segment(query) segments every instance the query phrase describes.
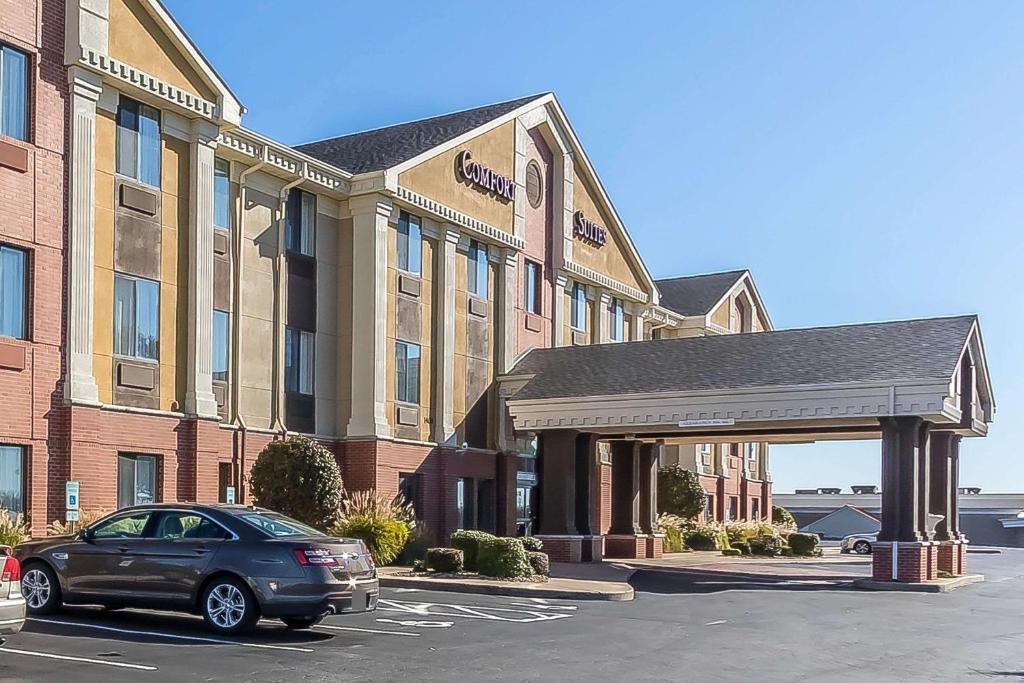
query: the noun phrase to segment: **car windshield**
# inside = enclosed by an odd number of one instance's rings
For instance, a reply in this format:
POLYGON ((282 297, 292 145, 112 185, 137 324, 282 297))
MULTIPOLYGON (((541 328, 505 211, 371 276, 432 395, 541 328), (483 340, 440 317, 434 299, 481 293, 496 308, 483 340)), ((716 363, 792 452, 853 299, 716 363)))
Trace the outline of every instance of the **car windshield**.
POLYGON ((274 537, 309 536, 326 536, 322 532, 279 513, 273 512, 254 512, 241 515, 241 519, 274 537))

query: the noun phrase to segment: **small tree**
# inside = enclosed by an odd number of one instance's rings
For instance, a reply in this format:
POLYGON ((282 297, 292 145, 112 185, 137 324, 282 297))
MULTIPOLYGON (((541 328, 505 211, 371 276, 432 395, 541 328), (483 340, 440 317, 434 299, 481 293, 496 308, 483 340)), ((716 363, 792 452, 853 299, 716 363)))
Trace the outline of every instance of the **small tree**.
POLYGON ((250 488, 254 502, 258 505, 278 511, 321 530, 327 530, 337 519, 343 495, 343 484, 341 474, 334 456, 318 443, 303 437, 292 437, 286 440, 273 441, 262 450, 252 468, 250 476, 250 488))
POLYGON ((669 465, 659 469, 657 493, 658 512, 675 515, 685 520, 692 520, 698 517, 703 511, 705 507, 706 495, 696 473, 685 469, 678 465, 669 465))
POLYGON ((795 517, 784 507, 777 505, 772 505, 772 523, 775 524, 796 527, 795 517))

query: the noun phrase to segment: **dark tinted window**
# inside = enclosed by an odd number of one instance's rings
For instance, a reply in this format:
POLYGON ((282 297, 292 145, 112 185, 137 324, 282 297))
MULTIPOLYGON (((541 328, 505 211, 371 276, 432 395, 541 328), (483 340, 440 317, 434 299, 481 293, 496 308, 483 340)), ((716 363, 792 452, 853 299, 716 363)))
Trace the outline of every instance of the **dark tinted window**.
POLYGON ((117 517, 100 523, 93 527, 93 538, 97 539, 112 538, 140 538, 152 513, 148 511, 144 511, 117 517))
POLYGON ((194 513, 181 511, 172 511, 162 513, 152 537, 158 539, 168 540, 181 539, 195 539, 222 540, 230 538, 230 534, 221 526, 202 516, 194 513))

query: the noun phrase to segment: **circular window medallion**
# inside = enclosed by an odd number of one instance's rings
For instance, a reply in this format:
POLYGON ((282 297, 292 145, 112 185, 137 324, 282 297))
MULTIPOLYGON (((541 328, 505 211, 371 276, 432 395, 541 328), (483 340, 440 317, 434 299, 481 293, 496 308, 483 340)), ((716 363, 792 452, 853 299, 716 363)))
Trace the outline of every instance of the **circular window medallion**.
POLYGON ((533 208, 538 208, 542 202, 543 194, 543 182, 541 169, 536 160, 530 160, 526 169, 526 190, 528 201, 533 208))

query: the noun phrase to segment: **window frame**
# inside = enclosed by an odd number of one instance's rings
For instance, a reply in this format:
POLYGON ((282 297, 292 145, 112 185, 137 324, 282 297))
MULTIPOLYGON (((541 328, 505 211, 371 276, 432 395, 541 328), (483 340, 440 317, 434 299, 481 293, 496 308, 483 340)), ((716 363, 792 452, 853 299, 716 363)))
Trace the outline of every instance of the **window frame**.
POLYGON ((286 325, 285 336, 284 362, 285 370, 285 392, 305 396, 315 396, 315 332, 286 325), (309 340, 308 378, 302 373, 302 351, 304 338, 309 340), (289 388, 290 378, 289 367, 294 353, 295 357, 295 388, 289 388), (303 390, 303 379, 308 379, 308 392, 303 390), (296 345, 292 339, 296 339, 300 342, 296 345), (290 354, 289 349, 293 350, 293 354, 290 354))
POLYGON ((31 120, 33 84, 31 79, 33 61, 32 54, 6 43, 0 43, 0 135, 24 142, 30 142, 32 131, 31 120), (5 112, 3 108, 4 101, 5 85, 3 73, 5 66, 5 58, 7 51, 16 54, 25 59, 23 100, 24 104, 20 124, 23 128, 22 135, 17 135, 4 129, 5 112))
POLYGON ((624 341, 625 328, 624 325, 624 305, 622 300, 618 298, 613 298, 610 305, 609 326, 609 336, 612 341, 619 342, 624 341))
POLYGON ((119 98, 115 119, 115 172, 118 176, 126 178, 151 188, 159 189, 162 184, 162 113, 160 109, 125 95, 121 94, 119 98), (152 183, 142 177, 143 139, 141 123, 144 117, 156 122, 156 147, 155 151, 156 169, 156 182, 152 183), (134 168, 128 173, 122 166, 122 147, 123 141, 122 130, 127 130, 135 134, 134 168), (122 118, 122 109, 134 107, 136 126, 133 130, 123 125, 122 118), (151 111, 155 116, 148 116, 151 111))
POLYGON ((403 340, 396 340, 395 345, 395 398, 396 402, 409 405, 420 405, 422 348, 420 344, 403 340), (411 366, 410 362, 414 358, 408 353, 412 349, 416 349, 415 380, 414 388, 410 386, 410 378, 411 366), (415 395, 415 400, 410 400, 409 395, 415 395), (405 387, 403 392, 403 374, 405 387))
POLYGON ((524 259, 524 307, 527 312, 536 315, 542 315, 542 306, 541 287, 543 268, 541 264, 535 261, 528 259, 524 259))
POLYGON ((570 326, 572 330, 581 331, 585 331, 587 322, 587 306, 586 285, 574 280, 571 295, 570 326))
POLYGON ((422 250, 423 246, 422 229, 422 221, 420 217, 404 210, 400 212, 397 228, 396 251, 396 266, 399 271, 420 277, 422 273, 422 250))
POLYGON ((115 271, 113 294, 114 298, 113 321, 113 345, 112 352, 115 357, 126 358, 149 363, 158 363, 160 359, 160 341, 161 283, 158 281, 115 271), (139 307, 138 286, 140 282, 150 285, 155 285, 156 290, 156 305, 155 318, 156 324, 154 341, 155 355, 151 357, 139 354, 138 346, 139 332, 139 307), (130 316, 132 325, 131 331, 130 352, 118 348, 119 335, 118 330, 119 321, 117 303, 119 278, 132 282, 132 311, 130 316))
POLYGON ((290 255, 296 255, 308 258, 315 258, 316 248, 317 220, 318 199, 316 194, 305 191, 298 188, 292 188, 287 199, 285 214, 285 251, 290 255), (302 219, 304 200, 307 197, 311 198, 312 206, 311 212, 312 222, 308 230, 308 252, 303 249, 303 242, 307 235, 306 227, 302 219), (293 221, 296 210, 299 218, 298 235, 298 248, 293 248, 292 244, 295 238, 295 225, 293 221), (293 207, 293 197, 296 197, 293 207))
POLYGON ((231 165, 229 160, 217 157, 214 160, 213 189, 213 197, 214 205, 213 224, 215 229, 224 232, 230 232, 233 216, 231 197, 231 186, 230 173, 231 165), (226 213, 226 221, 225 225, 218 224, 218 197, 223 196, 224 205, 224 210, 226 213), (223 195, 218 191, 218 179, 222 178, 225 185, 223 195))
MULTIPOLYGON (((13 449, 20 460, 17 464, 17 501, 21 507, 11 507, 5 499, 0 498, 0 505, 10 513, 16 514, 26 514, 28 506, 26 500, 28 485, 27 476, 28 448, 24 445, 12 443, 0 443, 0 453, 7 449, 13 449)), ((4 492, 1 487, 0 492, 4 492)))
POLYGON ((218 382, 227 382, 230 376, 231 354, 231 319, 230 312, 215 308, 213 312, 211 350, 212 354, 211 361, 211 372, 212 380, 218 382), (218 320, 222 320, 224 328, 223 337, 223 356, 225 367, 222 373, 216 369, 218 352, 218 320), (218 378, 218 374, 223 375, 218 378))
POLYGON ((118 509, 135 506, 159 503, 161 499, 161 493, 159 487, 161 474, 162 458, 157 455, 141 453, 117 452, 116 494, 118 509), (138 464, 142 461, 149 461, 152 466, 152 500, 148 502, 138 502, 139 485, 138 464), (121 481, 121 467, 124 460, 133 462, 133 475, 134 482, 132 494, 132 502, 126 505, 121 505, 122 500, 121 481))
POLYGON ((489 256, 488 245, 477 240, 471 238, 467 259, 467 290, 471 295, 487 300, 489 291, 489 256), (481 294, 481 284, 483 290, 481 294))
MULTIPOLYGON (((6 297, 6 293, 3 288, 4 279, 2 269, 4 252, 18 253, 21 257, 21 305, 20 334, 6 334, 0 326, 0 337, 5 337, 11 339, 26 340, 30 339, 30 301, 29 297, 30 277, 30 252, 25 249, 5 243, 0 243, 0 311, 2 311, 6 297)), ((0 322, 2 322, 2 316, 0 316, 0 322)))

